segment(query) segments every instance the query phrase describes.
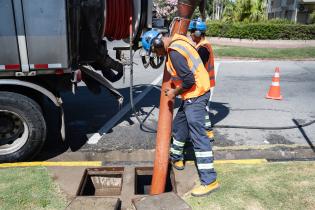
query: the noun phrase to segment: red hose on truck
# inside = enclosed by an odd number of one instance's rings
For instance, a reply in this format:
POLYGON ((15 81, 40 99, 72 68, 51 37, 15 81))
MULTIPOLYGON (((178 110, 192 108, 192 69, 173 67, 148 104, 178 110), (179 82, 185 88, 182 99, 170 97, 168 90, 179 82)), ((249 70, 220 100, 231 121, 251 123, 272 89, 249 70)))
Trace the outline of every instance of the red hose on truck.
POLYGON ((104 30, 104 36, 110 39, 115 40, 119 40, 128 38, 129 34, 129 19, 132 15, 133 1, 129 0, 105 0, 106 2, 106 13, 105 11, 106 16, 105 18, 106 22, 104 30))

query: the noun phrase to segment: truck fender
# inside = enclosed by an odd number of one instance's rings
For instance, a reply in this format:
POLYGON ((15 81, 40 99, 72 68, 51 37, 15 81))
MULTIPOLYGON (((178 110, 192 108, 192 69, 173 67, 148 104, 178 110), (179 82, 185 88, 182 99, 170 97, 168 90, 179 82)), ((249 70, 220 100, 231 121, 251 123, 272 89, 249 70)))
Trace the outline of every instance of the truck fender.
POLYGON ((63 141, 65 140, 65 123, 63 106, 62 105, 63 103, 61 98, 54 95, 52 92, 41 86, 30 82, 13 79, 1 79, 0 81, 0 85, 4 85, 21 86, 27 87, 37 91, 48 97, 56 106, 60 108, 61 127, 61 130, 60 130, 63 141))

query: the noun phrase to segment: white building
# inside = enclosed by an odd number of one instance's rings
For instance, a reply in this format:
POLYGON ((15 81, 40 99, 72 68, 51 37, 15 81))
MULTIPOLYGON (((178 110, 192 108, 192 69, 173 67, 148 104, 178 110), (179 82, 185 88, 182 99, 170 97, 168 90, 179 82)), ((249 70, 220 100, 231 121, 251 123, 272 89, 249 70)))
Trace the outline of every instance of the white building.
POLYGON ((295 22, 302 23, 309 23, 309 16, 314 10, 315 12, 315 0, 267 0, 268 4, 267 11, 268 9, 268 17, 269 19, 278 18, 284 18, 295 22))

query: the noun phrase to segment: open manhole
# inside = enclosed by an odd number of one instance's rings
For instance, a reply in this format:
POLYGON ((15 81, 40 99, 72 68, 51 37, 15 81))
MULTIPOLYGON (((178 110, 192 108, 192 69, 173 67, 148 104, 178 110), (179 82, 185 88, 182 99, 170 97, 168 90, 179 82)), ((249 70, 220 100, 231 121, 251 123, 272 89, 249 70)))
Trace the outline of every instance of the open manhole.
POLYGON ((123 180, 123 176, 124 168, 122 167, 109 167, 107 168, 92 168, 86 169, 82 178, 77 194, 77 196, 119 196, 121 193, 122 186, 123 180))
MULTIPOLYGON (((151 185, 153 172, 153 167, 138 167, 136 168, 135 169, 135 194, 138 195, 148 195, 150 192, 151 185)), ((175 192, 176 194, 175 177, 173 172, 170 168, 168 171, 166 183, 165 192, 175 192)))

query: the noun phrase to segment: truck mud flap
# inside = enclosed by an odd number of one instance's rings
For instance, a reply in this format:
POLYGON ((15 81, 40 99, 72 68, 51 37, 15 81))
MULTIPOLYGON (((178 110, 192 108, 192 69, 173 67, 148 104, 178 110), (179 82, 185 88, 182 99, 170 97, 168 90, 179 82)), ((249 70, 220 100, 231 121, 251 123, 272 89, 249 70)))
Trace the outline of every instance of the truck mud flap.
POLYGON ((81 71, 82 71, 92 78, 94 79, 108 90, 112 95, 116 97, 117 100, 119 105, 119 107, 120 109, 123 103, 124 99, 124 98, 118 91, 118 90, 113 87, 108 80, 95 71, 92 66, 83 65, 85 66, 80 66, 81 71))

